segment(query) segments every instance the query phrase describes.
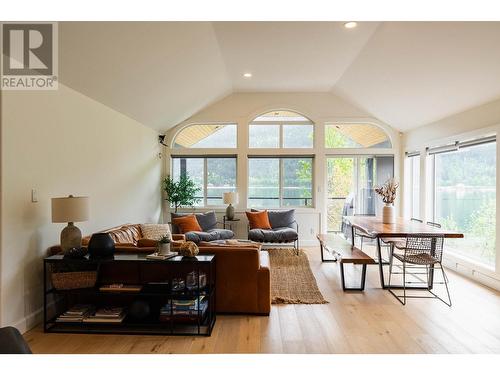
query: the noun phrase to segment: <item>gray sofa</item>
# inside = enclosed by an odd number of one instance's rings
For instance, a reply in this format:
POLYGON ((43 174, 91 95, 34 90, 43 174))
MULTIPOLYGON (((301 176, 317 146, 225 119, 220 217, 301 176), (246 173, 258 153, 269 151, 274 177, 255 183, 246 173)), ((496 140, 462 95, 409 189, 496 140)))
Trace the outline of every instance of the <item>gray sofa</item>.
MULTIPOLYGON (((217 228, 218 222, 214 211, 210 211, 205 213, 195 213, 196 218, 202 230, 201 232, 197 231, 188 232, 184 234, 187 241, 192 241, 196 243, 203 241, 210 241, 231 239, 234 237, 234 233, 230 230, 223 228, 217 228)), ((179 228, 173 223, 173 218, 189 215, 192 213, 171 213, 172 229, 172 234, 180 234, 179 228)))
MULTIPOLYGON (((264 243, 293 243, 294 247, 298 253, 299 246, 298 229, 298 225, 295 218, 295 209, 290 209, 288 210, 268 210, 269 221, 271 225, 271 229, 249 229, 248 234, 248 239, 254 241, 264 243)), ((252 209, 253 213, 260 210, 252 209)))

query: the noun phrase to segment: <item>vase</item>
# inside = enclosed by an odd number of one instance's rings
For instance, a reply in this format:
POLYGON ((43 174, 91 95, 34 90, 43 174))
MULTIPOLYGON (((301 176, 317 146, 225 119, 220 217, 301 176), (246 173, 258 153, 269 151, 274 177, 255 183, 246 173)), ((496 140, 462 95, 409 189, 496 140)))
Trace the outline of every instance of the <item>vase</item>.
POLYGON ((162 255, 169 255, 170 253, 170 243, 160 243, 159 246, 159 254, 162 255))
POLYGON ((108 257, 113 256, 115 249, 115 244, 110 234, 106 233, 93 233, 88 244, 88 252, 91 257, 108 257))
POLYGON ((382 216, 382 222, 385 224, 391 224, 395 222, 395 207, 391 204, 387 204, 383 207, 382 216))

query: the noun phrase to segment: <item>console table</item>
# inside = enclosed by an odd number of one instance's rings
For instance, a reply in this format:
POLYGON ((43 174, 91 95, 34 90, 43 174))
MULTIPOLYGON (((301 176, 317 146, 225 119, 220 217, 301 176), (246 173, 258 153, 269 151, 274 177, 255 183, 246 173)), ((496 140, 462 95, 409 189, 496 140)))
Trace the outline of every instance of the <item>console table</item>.
POLYGON ((145 254, 116 254, 110 258, 92 258, 68 259, 59 254, 44 259, 44 332, 80 333, 133 334, 186 335, 201 335, 210 336, 216 320, 215 299, 216 280, 215 255, 207 254, 199 255, 194 258, 185 258, 178 256, 165 260, 148 259, 145 254), (95 306, 94 311, 99 309, 117 307, 123 308, 124 318, 120 323, 98 322, 62 322, 58 317, 76 305, 95 306), (83 270, 97 271, 97 281, 94 287, 78 289, 61 290, 53 287, 50 276, 52 272, 77 272, 83 270), (135 291, 114 289, 103 290, 102 286, 111 284, 134 285, 135 291), (175 308, 190 303, 197 307, 188 313, 181 312, 175 308), (131 307, 138 302, 144 308, 140 314, 132 314, 131 307))

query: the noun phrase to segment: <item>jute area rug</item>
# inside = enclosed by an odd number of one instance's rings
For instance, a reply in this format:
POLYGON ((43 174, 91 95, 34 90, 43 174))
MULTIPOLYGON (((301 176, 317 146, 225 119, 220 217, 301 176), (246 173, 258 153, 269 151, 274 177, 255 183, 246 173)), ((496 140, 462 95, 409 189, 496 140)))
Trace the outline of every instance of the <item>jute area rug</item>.
POLYGON ((301 249, 298 256, 294 249, 286 248, 272 248, 267 249, 270 259, 271 291, 272 304, 322 304, 329 303, 323 297, 319 290, 314 276, 311 270, 306 253, 301 249))

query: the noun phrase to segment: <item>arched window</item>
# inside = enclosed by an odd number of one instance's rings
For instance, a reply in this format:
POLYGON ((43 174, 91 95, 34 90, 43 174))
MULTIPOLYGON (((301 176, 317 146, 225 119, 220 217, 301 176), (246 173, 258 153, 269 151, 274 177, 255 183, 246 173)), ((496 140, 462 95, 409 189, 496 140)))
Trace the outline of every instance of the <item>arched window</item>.
POLYGON ((376 125, 364 123, 340 123, 336 124, 327 124, 325 131, 325 148, 392 148, 392 144, 388 136, 384 130, 376 125))
POLYGON ((237 148, 237 124, 196 124, 185 127, 174 137, 173 148, 237 148))
POLYGON ((249 148, 312 148, 314 143, 314 127, 312 122, 307 118, 295 112, 283 110, 278 110, 263 114, 253 120, 249 126, 249 148))

